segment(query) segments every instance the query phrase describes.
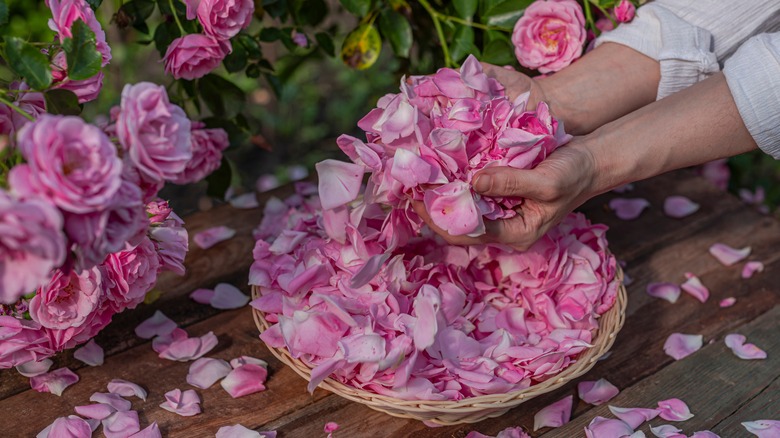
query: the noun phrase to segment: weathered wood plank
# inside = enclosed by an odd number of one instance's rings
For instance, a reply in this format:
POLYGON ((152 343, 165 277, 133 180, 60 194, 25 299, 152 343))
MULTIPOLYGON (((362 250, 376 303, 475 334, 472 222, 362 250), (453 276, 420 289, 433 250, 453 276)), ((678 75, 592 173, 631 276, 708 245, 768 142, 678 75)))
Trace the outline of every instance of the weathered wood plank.
MULTIPOLYGON (((729 437, 746 436, 746 430, 741 424, 742 422, 768 419, 777 420, 780 415, 780 375, 775 377, 774 381, 765 388, 757 395, 724 420, 717 424, 712 431, 723 437, 729 437)), ((777 333, 778 323, 777 321, 775 328, 777 333)), ((773 352, 769 354, 777 355, 779 353, 773 352)))

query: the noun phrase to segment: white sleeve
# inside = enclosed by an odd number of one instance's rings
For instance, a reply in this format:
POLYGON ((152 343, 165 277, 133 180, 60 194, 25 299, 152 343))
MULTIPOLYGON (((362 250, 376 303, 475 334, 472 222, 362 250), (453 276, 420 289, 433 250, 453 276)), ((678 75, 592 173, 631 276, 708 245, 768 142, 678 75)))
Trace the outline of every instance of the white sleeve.
POLYGON ((741 116, 749 132, 762 150, 776 159, 780 159, 780 33, 758 35, 742 45, 736 53, 725 62, 724 75, 741 116))

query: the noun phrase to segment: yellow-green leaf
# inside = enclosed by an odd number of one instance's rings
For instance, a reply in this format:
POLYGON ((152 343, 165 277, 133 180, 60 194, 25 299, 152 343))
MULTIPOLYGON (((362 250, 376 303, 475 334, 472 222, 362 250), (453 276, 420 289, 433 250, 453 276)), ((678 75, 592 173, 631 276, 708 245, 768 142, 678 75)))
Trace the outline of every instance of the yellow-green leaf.
POLYGON ((381 51, 382 42, 378 31, 374 25, 364 24, 359 26, 347 35, 342 46, 341 53, 341 58, 346 65, 361 70, 371 67, 377 60, 381 51))

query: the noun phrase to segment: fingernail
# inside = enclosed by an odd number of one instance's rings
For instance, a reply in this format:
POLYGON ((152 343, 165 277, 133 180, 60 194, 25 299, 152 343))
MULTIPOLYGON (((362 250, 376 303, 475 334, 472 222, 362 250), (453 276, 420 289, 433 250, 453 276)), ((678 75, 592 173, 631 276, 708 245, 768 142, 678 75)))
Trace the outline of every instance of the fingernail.
POLYGON ((475 191, 479 193, 483 193, 487 192, 490 188, 491 183, 490 176, 486 175, 479 175, 474 181, 472 185, 475 191))

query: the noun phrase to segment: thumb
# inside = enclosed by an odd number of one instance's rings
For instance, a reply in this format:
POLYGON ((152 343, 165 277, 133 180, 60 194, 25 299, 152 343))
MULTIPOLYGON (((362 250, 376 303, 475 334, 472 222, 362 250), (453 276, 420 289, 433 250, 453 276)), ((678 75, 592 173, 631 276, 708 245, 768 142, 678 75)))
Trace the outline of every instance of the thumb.
POLYGON ((548 176, 536 170, 523 170, 506 167, 490 167, 482 170, 477 173, 472 183, 474 190, 481 195, 492 196, 512 196, 523 197, 546 201, 554 199, 557 195, 554 190, 554 186, 549 180, 548 176))

